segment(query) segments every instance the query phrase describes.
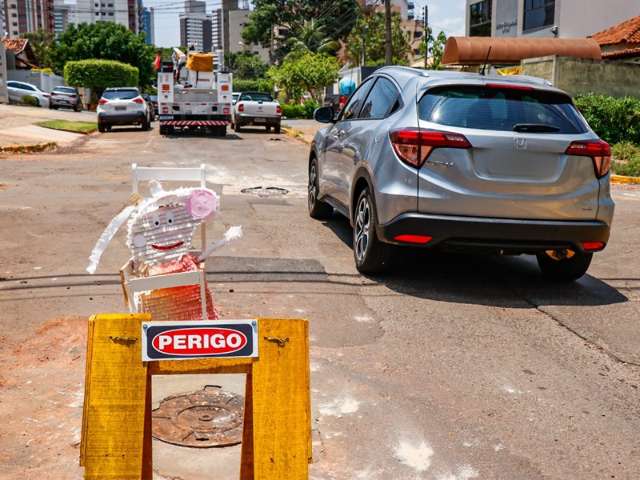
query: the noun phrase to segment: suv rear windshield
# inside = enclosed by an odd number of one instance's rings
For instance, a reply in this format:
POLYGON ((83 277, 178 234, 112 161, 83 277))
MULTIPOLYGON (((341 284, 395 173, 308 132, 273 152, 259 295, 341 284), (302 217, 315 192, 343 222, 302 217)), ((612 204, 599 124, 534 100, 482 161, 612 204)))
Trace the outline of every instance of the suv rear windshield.
POLYGON ((133 90, 112 90, 104 91, 102 97, 108 100, 129 100, 139 96, 139 91, 131 89, 133 90))
POLYGON ((428 91, 419 102, 419 119, 443 125, 475 129, 537 133, 579 134, 588 132, 588 127, 573 105, 569 97, 560 93, 538 90, 522 90, 511 88, 476 86, 452 86, 447 87, 437 87, 428 91))
POLYGON ((74 94, 76 93, 76 89, 71 87, 55 87, 53 91, 55 93, 61 93, 74 94))
POLYGON ((241 101, 272 102, 273 98, 269 94, 265 93, 243 93, 240 98, 241 101))

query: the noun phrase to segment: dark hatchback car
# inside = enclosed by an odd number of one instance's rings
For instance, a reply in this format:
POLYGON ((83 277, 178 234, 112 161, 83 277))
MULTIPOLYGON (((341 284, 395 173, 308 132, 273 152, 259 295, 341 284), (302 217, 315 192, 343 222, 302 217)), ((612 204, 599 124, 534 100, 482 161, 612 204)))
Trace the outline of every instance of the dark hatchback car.
POLYGON ((49 108, 51 109, 66 108, 70 108, 76 111, 82 111, 82 101, 79 92, 75 87, 60 86, 54 88, 51 93, 49 108))

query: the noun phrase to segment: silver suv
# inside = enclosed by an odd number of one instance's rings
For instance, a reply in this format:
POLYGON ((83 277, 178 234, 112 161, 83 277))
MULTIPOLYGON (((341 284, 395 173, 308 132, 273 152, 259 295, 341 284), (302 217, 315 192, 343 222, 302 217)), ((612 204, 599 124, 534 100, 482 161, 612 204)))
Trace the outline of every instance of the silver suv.
POLYGON ((615 206, 610 195, 609 172, 611 160, 610 147, 593 132, 568 95, 543 80, 529 77, 498 77, 452 72, 434 72, 401 67, 389 67, 380 69, 360 85, 339 115, 330 106, 317 109, 314 118, 330 125, 318 132, 312 144, 309 162, 309 212, 313 218, 328 217, 334 208, 349 218, 353 227, 354 256, 357 268, 364 273, 381 272, 390 262, 390 245, 473 249, 502 254, 535 254, 544 276, 561 281, 572 281, 585 275, 594 253, 606 248, 615 206))

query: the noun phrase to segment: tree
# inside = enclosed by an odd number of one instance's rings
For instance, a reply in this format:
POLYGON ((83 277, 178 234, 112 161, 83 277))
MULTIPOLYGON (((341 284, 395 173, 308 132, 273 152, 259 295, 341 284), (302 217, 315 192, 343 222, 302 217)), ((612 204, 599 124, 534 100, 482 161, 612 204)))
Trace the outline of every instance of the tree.
MULTIPOLYGON (((434 70, 439 70, 442 65, 442 59, 444 54, 444 50, 447 40, 446 34, 442 31, 434 38, 431 30, 429 27, 425 33, 427 41, 429 45, 429 55, 431 55, 431 61, 429 67, 434 70)), ((422 42, 419 49, 419 52, 424 58, 426 42, 422 42)))
POLYGON ((314 100, 319 101, 321 96, 321 89, 337 80, 340 64, 335 57, 324 54, 318 54, 310 52, 293 52, 286 57, 280 66, 271 67, 267 75, 274 81, 274 83, 285 90, 287 97, 296 101, 301 99, 304 93, 308 92, 314 100))
POLYGON ((52 61, 54 69, 57 73, 62 73, 66 62, 76 60, 95 59, 116 60, 137 67, 139 74, 139 81, 141 86, 147 86, 152 82, 153 72, 152 64, 155 54, 155 48, 145 43, 143 34, 136 35, 123 26, 112 22, 98 22, 94 24, 71 25, 58 39, 52 52, 52 61))
POLYGON ((246 52, 242 52, 238 53, 230 53, 225 56, 225 65, 233 72, 235 77, 239 79, 256 79, 263 78, 267 71, 268 67, 257 54, 246 52))
POLYGON ((274 25, 286 31, 285 41, 281 42, 278 37, 279 50, 274 55, 280 60, 296 46, 288 43, 288 38, 295 38, 302 41, 313 52, 318 52, 325 39, 337 41, 346 37, 353 27, 358 17, 359 8, 356 0, 254 0, 254 11, 249 15, 249 20, 242 33, 245 43, 257 43, 269 48, 272 46, 274 25))
POLYGON ((313 19, 304 22, 297 34, 289 37, 287 43, 291 51, 298 50, 307 50, 311 52, 320 53, 335 54, 340 47, 340 43, 325 34, 325 25, 313 19))
POLYGON ((35 32, 24 33, 21 37, 28 40, 40 67, 44 68, 53 67, 52 63, 51 52, 54 47, 55 37, 53 32, 48 32, 44 30, 39 30, 35 32))
MULTIPOLYGON (((346 41, 347 56, 352 64, 361 66, 364 52, 364 63, 368 66, 377 66, 385 64, 385 15, 381 12, 373 12, 360 17, 346 41)), ((411 48, 406 36, 401 27, 401 16, 395 12, 392 17, 392 64, 407 65, 411 48)))

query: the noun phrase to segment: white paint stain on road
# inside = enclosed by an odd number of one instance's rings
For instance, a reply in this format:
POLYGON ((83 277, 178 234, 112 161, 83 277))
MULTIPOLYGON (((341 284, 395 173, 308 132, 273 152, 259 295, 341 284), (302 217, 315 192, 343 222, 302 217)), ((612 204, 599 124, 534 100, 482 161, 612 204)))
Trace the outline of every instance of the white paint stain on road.
POLYGON ((355 317, 354 315, 354 320, 359 323, 371 323, 375 320, 370 316, 366 315, 356 315, 355 317))
POLYGON ((456 470, 456 473, 449 473, 437 476, 437 480, 470 480, 479 477, 479 473, 471 467, 467 465, 463 465, 456 470))
POLYGON ((356 413, 360 406, 360 402, 351 396, 347 395, 333 400, 324 404, 320 405, 319 410, 320 414, 324 416, 331 416, 340 417, 343 415, 356 413))
POLYGON ((506 392, 507 393, 514 395, 520 395, 524 393, 523 391, 516 388, 512 386, 507 384, 502 386, 502 390, 506 392))
POLYGON ((420 441, 417 443, 412 443, 403 439, 395 449, 394 456, 401 463, 413 469, 418 472, 423 472, 428 470, 431 465, 431 459, 434 453, 430 446, 424 441, 420 441))

